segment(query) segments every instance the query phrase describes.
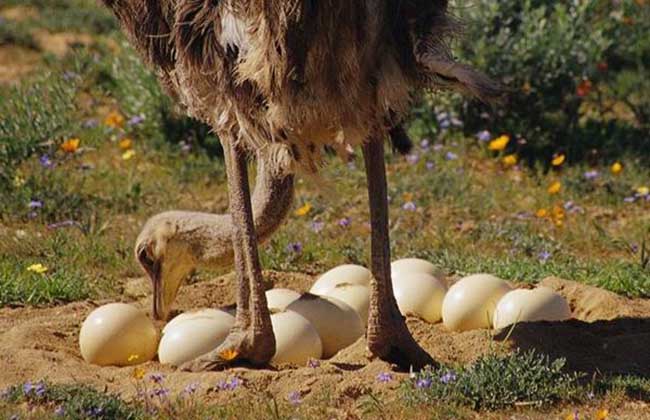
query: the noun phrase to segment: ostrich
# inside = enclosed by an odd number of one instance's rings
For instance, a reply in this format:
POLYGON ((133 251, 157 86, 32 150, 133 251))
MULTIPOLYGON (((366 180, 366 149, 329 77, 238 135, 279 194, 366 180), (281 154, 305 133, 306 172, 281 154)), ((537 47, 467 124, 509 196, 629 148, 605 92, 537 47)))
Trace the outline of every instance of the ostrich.
POLYGON ((155 318, 166 319, 183 279, 194 265, 232 256, 238 280, 236 322, 228 337, 217 349, 182 366, 183 370, 209 370, 244 361, 258 367, 267 364, 275 352, 275 343, 264 291, 264 282, 258 255, 258 241, 267 237, 286 215, 291 199, 294 173, 316 174, 322 163, 322 149, 331 148, 344 157, 351 148, 361 147, 365 164, 371 223, 371 302, 366 338, 369 351, 374 356, 402 367, 420 368, 434 361, 414 340, 396 304, 391 287, 387 192, 383 142, 389 137, 396 141, 404 135, 401 123, 416 92, 425 89, 451 89, 490 101, 499 91, 488 78, 453 59, 448 44, 458 25, 448 14, 446 0, 102 0, 118 18, 127 36, 157 73, 163 86, 185 106, 188 114, 211 125, 223 145, 229 189, 229 215, 221 216, 179 212, 162 213, 148 221, 136 244, 136 257, 153 281, 155 318), (249 153, 256 153, 258 160, 258 181, 251 201, 246 164, 249 153))

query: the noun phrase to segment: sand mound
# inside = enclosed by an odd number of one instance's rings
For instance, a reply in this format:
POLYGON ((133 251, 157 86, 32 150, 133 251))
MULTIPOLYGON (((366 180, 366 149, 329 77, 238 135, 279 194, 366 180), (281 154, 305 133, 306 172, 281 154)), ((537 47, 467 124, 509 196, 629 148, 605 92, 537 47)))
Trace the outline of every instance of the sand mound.
MULTIPOLYGON (((506 332, 494 333, 484 330, 456 333, 448 332, 440 324, 432 325, 415 318, 408 318, 409 327, 419 341, 440 363, 468 363, 489 352, 506 351, 518 347, 526 349, 533 348, 552 356, 567 358, 568 368, 591 373, 632 373, 650 377, 650 300, 624 298, 612 293, 588 286, 555 278, 548 278, 541 283, 553 288, 568 299, 576 319, 566 322, 538 322, 518 325, 509 336, 506 332)), ((81 323, 92 309, 107 302, 88 301, 48 308, 7 308, 0 310, 0 388, 25 381, 45 378, 57 382, 83 381, 129 397, 135 392, 132 368, 100 368, 85 364, 78 352, 78 334, 81 323)), ((395 385, 380 384, 376 380, 377 374, 390 370, 390 366, 380 360, 368 361, 364 339, 360 340, 318 367, 254 370, 243 368, 235 368, 222 372, 196 373, 180 372, 153 362, 142 365, 148 372, 164 372, 167 376, 167 386, 178 392, 188 383, 199 382, 206 388, 235 375, 244 380, 246 389, 268 391, 279 397, 298 390, 307 401, 313 390, 329 389, 338 405, 344 407, 370 391, 381 394, 390 391, 395 385)), ((213 306, 225 306, 234 303, 234 279, 231 274, 211 281, 189 285, 180 292, 178 307, 182 310, 213 306)), ((314 280, 310 276, 284 273, 267 273, 267 277, 278 287, 287 287, 306 291, 314 280)), ((133 296, 136 304, 148 309, 151 303, 147 293, 147 280, 133 280, 125 288, 125 296, 133 296)), ((221 393, 209 393, 206 398, 225 401, 234 397, 221 393)), ((396 379, 405 374, 394 373, 396 379)))

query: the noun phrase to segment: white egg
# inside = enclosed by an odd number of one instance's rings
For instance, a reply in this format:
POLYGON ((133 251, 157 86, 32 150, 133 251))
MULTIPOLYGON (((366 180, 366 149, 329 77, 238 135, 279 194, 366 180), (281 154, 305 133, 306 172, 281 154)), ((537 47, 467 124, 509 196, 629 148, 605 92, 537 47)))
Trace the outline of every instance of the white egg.
POLYGON ((300 294, 297 292, 289 289, 280 288, 276 289, 273 289, 266 291, 267 306, 271 311, 275 312, 279 312, 284 311, 289 304, 296 300, 300 298, 300 294))
POLYGON ((323 348, 323 357, 328 358, 332 356, 342 349, 350 345, 363 335, 364 331, 363 324, 359 316, 355 310, 345 303, 337 299, 326 296, 319 296, 309 293, 305 293, 299 300, 293 302, 287 307, 287 311, 293 311, 298 313, 311 322, 318 332, 322 342, 323 348))
POLYGON ((133 365, 151 360, 155 355, 158 342, 158 333, 152 321, 147 317, 145 313, 134 306, 122 303, 112 303, 100 307, 91 312, 82 325, 79 337, 79 342, 81 354, 85 361, 92 364, 103 366, 111 365, 120 366, 133 365))
POLYGON ((360 318, 364 327, 364 329, 367 324, 370 302, 370 290, 368 286, 345 284, 339 284, 324 295, 326 296, 333 297, 345 303, 351 307, 356 311, 360 318))
POLYGON ((443 322, 446 328, 453 331, 463 331, 491 327, 495 308, 500 299, 511 290, 510 286, 503 280, 488 274, 476 274, 461 279, 448 290, 442 305, 442 314, 443 322))
POLYGON ((322 343, 319 334, 313 325, 304 316, 292 311, 285 311, 271 315, 271 320, 276 343, 276 351, 271 363, 280 364, 284 363, 303 366, 311 359, 318 359, 322 357, 322 343))
POLYGON ((194 359, 217 348, 225 340, 236 319, 230 314, 224 311, 216 309, 206 309, 198 311, 181 314, 170 321, 164 328, 158 351, 158 356, 161 363, 177 366, 194 359))
POLYGON ((571 310, 566 300, 561 296, 548 287, 540 287, 535 289, 529 290, 524 289, 514 290, 504 295, 497 304, 494 316, 494 329, 500 329, 519 322, 546 321, 562 321, 571 318, 571 310))
POLYGON ((441 317, 441 309, 446 291, 446 287, 442 282, 432 275, 421 272, 400 272, 392 277, 393 286, 393 290, 400 312, 404 315, 412 314, 420 317, 426 321, 432 323, 438 322, 441 317))
POLYGON ((418 273, 425 273, 438 278, 442 276, 441 270, 430 262, 422 259, 414 258, 406 258, 404 259, 396 260, 391 265, 391 272, 393 277, 405 273, 417 272, 418 273))
POLYGON ((369 286, 372 275, 370 271, 366 268, 358 265, 347 264, 336 267, 326 272, 315 282, 310 290, 310 293, 315 294, 322 295, 326 294, 335 287, 340 284, 354 284, 358 285, 369 286))

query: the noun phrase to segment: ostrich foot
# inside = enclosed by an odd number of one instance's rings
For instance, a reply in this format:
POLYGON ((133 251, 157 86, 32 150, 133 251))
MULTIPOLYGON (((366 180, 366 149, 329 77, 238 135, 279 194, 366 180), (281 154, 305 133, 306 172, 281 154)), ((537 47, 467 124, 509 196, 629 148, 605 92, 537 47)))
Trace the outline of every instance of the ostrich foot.
POLYGON ((268 364, 273 356, 275 351, 275 341, 273 335, 269 338, 259 334, 254 334, 252 328, 241 331, 232 331, 221 345, 213 351, 181 365, 180 370, 196 372, 222 370, 234 365, 248 364, 254 366, 262 366, 268 364))
POLYGON ((369 322, 367 340, 368 349, 373 356, 389 363, 395 364, 399 369, 406 370, 412 369, 418 371, 426 366, 435 364, 433 359, 415 340, 409 331, 401 314, 384 322, 373 321, 372 316, 369 322))

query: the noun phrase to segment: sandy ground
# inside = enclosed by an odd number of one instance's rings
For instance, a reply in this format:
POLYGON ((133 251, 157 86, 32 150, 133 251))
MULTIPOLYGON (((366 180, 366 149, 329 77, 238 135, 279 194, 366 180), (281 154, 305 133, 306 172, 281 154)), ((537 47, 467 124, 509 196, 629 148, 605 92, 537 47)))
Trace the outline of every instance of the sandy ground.
MULTIPOLYGON (((432 325, 415 318, 408 318, 408 325, 418 340, 439 362, 468 363, 491 351, 508 351, 516 347, 537 349, 554 357, 565 357, 569 368, 589 373, 627 373, 650 377, 650 300, 631 300, 597 288, 549 277, 541 283, 553 288, 569 300, 575 319, 565 322, 543 322, 518 325, 505 342, 505 334, 481 330, 459 333, 447 332, 441 324, 432 325)), ((62 306, 43 308, 7 308, 0 310, 0 387, 43 378, 56 382, 85 382, 129 398, 135 393, 133 368, 100 368, 83 363, 78 350, 78 334, 81 323, 92 309, 107 301, 85 301, 62 306)), ((165 372, 167 386, 178 392, 188 383, 195 382, 211 385, 237 374, 250 389, 264 389, 277 395, 285 395, 292 391, 300 391, 307 402, 313 390, 331 389, 337 402, 343 406, 369 391, 381 393, 389 389, 376 381, 377 374, 390 370, 390 366, 380 360, 368 361, 364 340, 360 340, 316 368, 302 367, 256 370, 236 368, 221 372, 197 373, 180 372, 153 361, 142 365, 149 372, 165 372)), ((234 299, 233 275, 226 275, 213 280, 186 286, 180 293, 178 304, 180 310, 232 304, 234 299)), ((267 277, 278 287, 288 287, 298 290, 307 290, 313 281, 311 277, 299 274, 267 273, 267 277)), ((148 309, 150 304, 147 279, 133 279, 124 289, 125 299, 148 309)), ((222 393, 210 393, 208 397, 217 401, 232 398, 222 393)))

